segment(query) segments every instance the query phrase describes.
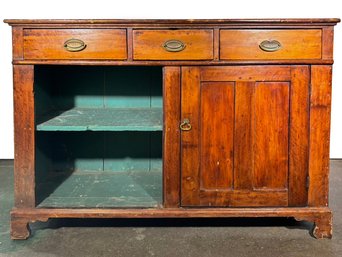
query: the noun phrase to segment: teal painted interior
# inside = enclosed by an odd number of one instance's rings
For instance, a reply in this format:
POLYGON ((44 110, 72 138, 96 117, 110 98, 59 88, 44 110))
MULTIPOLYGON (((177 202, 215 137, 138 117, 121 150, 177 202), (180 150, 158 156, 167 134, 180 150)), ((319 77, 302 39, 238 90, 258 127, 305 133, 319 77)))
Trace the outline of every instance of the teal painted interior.
POLYGON ((76 172, 69 176, 59 174, 49 177, 45 183, 41 185, 41 191, 48 191, 55 187, 57 181, 60 185, 39 203, 38 208, 70 208, 74 207, 79 208, 94 207, 98 208, 125 207, 140 207, 144 208, 149 207, 160 207, 162 202, 162 192, 161 175, 160 170, 152 170, 147 172, 140 171, 130 172, 127 174, 119 173, 97 172, 93 173, 89 172, 80 174, 76 172))
POLYGON ((71 109, 62 111, 51 112, 42 116, 36 127, 37 131, 162 131, 163 125, 163 115, 162 108, 151 107, 143 108, 80 108, 76 107, 71 109))
POLYGON ((92 128, 97 127, 96 131, 102 131, 139 130, 143 131, 156 130, 152 127, 158 127, 161 131, 162 119, 162 72, 161 67, 125 67, 71 66, 36 66, 35 71, 36 122, 38 130, 50 130, 64 131, 91 130, 80 116, 67 118, 58 116, 68 111, 76 110, 73 115, 84 108, 91 109, 104 117, 98 120, 99 124, 94 123, 92 128), (109 119, 113 119, 113 115, 108 115, 108 118, 104 115, 116 112, 105 111, 113 108, 127 109, 132 113, 127 115, 119 115, 116 119, 121 121, 123 125, 127 119, 127 125, 122 128, 115 128, 115 124, 111 123, 109 119), (137 120, 138 123, 145 124, 146 128, 143 125, 138 127, 131 123, 132 119, 137 120), (135 117, 137 112, 143 113, 146 109, 146 114, 137 115, 142 118, 141 122, 135 117), (149 109, 159 110, 156 115, 150 115, 149 109), (63 127, 64 119, 67 124, 63 127))
POLYGON ((59 208, 105 207, 109 208, 122 207, 155 207, 162 204, 162 74, 161 67, 139 67, 35 66, 35 108, 37 129, 36 134, 36 193, 38 207, 59 208))

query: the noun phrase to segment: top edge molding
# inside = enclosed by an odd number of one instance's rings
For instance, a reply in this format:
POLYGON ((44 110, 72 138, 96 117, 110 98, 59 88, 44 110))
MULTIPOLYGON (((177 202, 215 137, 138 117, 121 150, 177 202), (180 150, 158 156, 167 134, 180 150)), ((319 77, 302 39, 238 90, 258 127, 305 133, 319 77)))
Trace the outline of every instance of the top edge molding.
POLYGON ((237 24, 242 25, 335 25, 341 21, 337 18, 319 18, 309 19, 305 18, 297 19, 292 18, 288 19, 282 19, 5 19, 4 22, 12 26, 39 25, 112 25, 146 25, 150 24, 171 25, 233 25, 237 24))

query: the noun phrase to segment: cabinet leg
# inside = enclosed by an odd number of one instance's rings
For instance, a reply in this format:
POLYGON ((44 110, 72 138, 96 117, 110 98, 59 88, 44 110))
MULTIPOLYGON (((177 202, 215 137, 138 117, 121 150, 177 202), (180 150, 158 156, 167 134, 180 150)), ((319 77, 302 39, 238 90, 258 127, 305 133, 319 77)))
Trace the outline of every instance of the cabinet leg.
POLYGON ((311 232, 311 235, 317 239, 321 239, 326 238, 331 239, 332 237, 332 214, 329 210, 329 212, 318 213, 314 213, 309 215, 306 214, 297 216, 294 218, 298 221, 304 221, 313 222, 313 228, 311 232))
POLYGON ((22 239, 20 240, 26 239, 29 237, 31 232, 30 231, 29 222, 27 219, 19 218, 12 218, 11 221, 11 239, 22 239))
POLYGON ((332 238, 332 217, 331 213, 326 213, 321 215, 320 215, 314 219, 314 225, 312 233, 314 237, 318 239, 325 238, 332 238))

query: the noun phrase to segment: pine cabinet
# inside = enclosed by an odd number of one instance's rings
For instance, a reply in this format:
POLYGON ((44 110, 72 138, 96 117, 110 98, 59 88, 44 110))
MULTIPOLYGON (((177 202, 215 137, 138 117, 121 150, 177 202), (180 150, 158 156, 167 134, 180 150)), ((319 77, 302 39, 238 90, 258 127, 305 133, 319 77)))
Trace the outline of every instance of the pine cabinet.
POLYGON ((331 211, 328 206, 330 109, 333 54, 333 27, 340 19, 249 19, 243 20, 4 20, 12 26, 13 42, 15 147, 15 205, 11 213, 11 234, 13 239, 26 239, 30 236, 29 223, 56 218, 139 218, 272 217, 289 217, 314 223, 314 237, 321 238, 332 236, 331 211))

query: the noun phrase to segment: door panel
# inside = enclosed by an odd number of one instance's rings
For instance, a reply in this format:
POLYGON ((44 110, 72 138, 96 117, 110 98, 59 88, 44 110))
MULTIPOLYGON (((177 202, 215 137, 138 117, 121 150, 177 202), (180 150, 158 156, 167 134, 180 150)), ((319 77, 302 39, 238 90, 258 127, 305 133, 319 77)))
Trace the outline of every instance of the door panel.
POLYGON ((306 177, 307 158, 298 159, 295 155, 307 152, 306 143, 305 125, 308 121, 308 113, 299 108, 306 106, 309 81, 298 80, 298 76, 309 77, 308 66, 249 66, 235 67, 182 67, 182 98, 181 103, 182 119, 188 119, 192 127, 190 131, 181 131, 181 170, 182 174, 181 189, 181 205, 186 206, 286 206, 294 206, 305 205, 307 200, 306 191, 303 176, 306 177), (304 138, 300 136, 299 122, 305 127, 302 131, 304 138), (290 193, 289 190, 300 193, 300 197, 290 193), (303 148, 299 149, 300 142, 303 141, 303 148), (290 101, 293 96, 297 103, 290 101), (302 171, 300 175, 296 170, 302 171))
POLYGON ((250 172, 253 165, 253 158, 251 158, 253 156, 254 116, 254 104, 253 106, 254 98, 254 82, 236 81, 235 86, 240 89, 235 91, 235 120, 234 141, 239 144, 240 147, 236 147, 234 150, 234 189, 239 190, 237 189, 253 190, 253 174, 250 172), (248 156, 249 158, 245 158, 248 156))
POLYGON ((233 160, 233 148, 234 112, 234 83, 230 82, 205 82, 201 84, 200 105, 200 133, 200 170, 201 188, 206 189, 211 189, 224 188, 228 189, 232 188, 233 160))
POLYGON ((288 131, 289 115, 289 83, 285 82, 256 82, 254 88, 255 91, 254 96, 254 111, 252 115, 254 120, 254 125, 252 128, 254 149, 253 152, 254 161, 253 176, 253 189, 287 189, 288 161, 288 140, 289 135, 288 131))

